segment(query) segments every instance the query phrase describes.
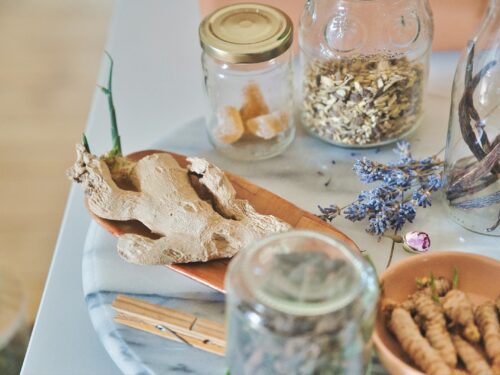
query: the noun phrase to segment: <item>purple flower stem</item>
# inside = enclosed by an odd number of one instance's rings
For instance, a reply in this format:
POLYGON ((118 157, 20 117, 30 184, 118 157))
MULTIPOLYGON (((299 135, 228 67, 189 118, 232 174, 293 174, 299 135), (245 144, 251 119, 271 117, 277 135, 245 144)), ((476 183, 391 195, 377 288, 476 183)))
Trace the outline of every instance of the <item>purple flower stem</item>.
MULTIPOLYGON (((389 258, 386 267, 386 269, 390 266, 393 258, 395 247, 396 241, 393 239, 391 239, 392 245, 391 243, 391 248, 389 258)), ((394 236, 397 236, 397 230, 394 231, 394 236)))

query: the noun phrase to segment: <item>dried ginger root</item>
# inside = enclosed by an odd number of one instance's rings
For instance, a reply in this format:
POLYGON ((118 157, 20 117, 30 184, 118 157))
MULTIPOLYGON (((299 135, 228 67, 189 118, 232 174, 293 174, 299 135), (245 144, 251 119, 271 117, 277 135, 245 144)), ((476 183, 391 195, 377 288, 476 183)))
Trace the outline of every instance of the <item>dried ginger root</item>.
POLYGON ((214 128, 213 133, 214 137, 220 141, 226 144, 231 144, 237 142, 243 135, 245 130, 244 125, 239 112, 238 109, 232 106, 228 106, 221 109, 217 115, 217 126, 214 128))
POLYGON ((475 313, 475 318, 484 342, 485 350, 489 359, 491 360, 493 372, 496 375, 500 375, 500 326, 495 305, 492 301, 487 301, 476 308, 475 313))
POLYGON ((452 337, 453 342, 458 353, 470 374, 475 375, 493 375, 492 371, 487 362, 479 352, 469 343, 463 339, 458 335, 454 334, 452 337))
POLYGON ((245 125, 248 132, 254 135, 267 140, 272 139, 280 133, 287 129, 288 125, 288 117, 286 113, 280 112, 274 112, 269 114, 258 116, 248 120, 245 125))
POLYGON ((414 363, 428 375, 451 375, 452 371, 437 352, 421 334, 417 326, 408 311, 400 307, 395 307, 392 312, 389 322, 389 328, 396 337, 405 353, 412 359, 414 363))
POLYGON ((258 116, 265 115, 269 113, 269 109, 265 101, 260 88, 257 83, 250 82, 243 90, 244 102, 239 112, 242 120, 245 122, 258 116))
POLYGON ((417 315, 422 321, 422 325, 425 332, 425 336, 433 348, 435 348, 439 353, 442 359, 452 368, 456 366, 457 362, 457 355, 446 326, 446 320, 441 306, 433 300, 433 299, 429 294, 419 291, 414 294, 412 298, 417 315))
POLYGON ((139 264, 165 264, 195 262, 230 257, 256 240, 272 233, 286 231, 292 227, 273 216, 258 214, 247 201, 236 198, 236 193, 232 185, 221 170, 202 159, 196 158, 188 159, 190 163, 187 170, 180 167, 171 154, 159 153, 144 157, 133 166, 130 173, 130 181, 136 191, 125 190, 120 188, 113 179, 108 166, 104 160, 86 151, 84 145, 77 145, 77 160, 67 175, 84 186, 90 210, 97 216, 112 220, 139 220, 153 232, 162 236, 156 240, 136 234, 125 234, 118 237, 118 253, 127 261, 139 264), (191 185, 189 173, 196 173, 199 178, 199 182, 211 192, 217 212, 211 203, 201 199, 191 185))
POLYGON ((471 302, 465 293, 454 288, 445 295, 442 301, 443 307, 446 315, 454 325, 459 325, 463 330, 464 337, 469 341, 473 343, 478 343, 480 339, 480 333, 474 321, 473 307, 471 302))

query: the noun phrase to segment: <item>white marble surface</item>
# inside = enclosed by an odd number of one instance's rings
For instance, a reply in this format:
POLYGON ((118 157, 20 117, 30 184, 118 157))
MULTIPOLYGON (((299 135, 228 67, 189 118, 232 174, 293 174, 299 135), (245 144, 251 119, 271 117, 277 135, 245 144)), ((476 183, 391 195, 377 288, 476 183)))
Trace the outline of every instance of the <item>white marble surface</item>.
MULTIPOLYGON (((223 374, 225 362, 220 357, 148 334, 118 325, 113 322, 114 313, 110 305, 117 293, 124 293, 152 302, 200 315, 214 320, 223 321, 224 296, 165 267, 146 267, 127 264, 116 255, 116 239, 93 223, 87 235, 83 259, 83 287, 92 322, 105 348, 122 371, 127 374, 165 374, 182 373, 205 374, 223 374)), ((334 202, 342 205, 353 199, 360 186, 351 168, 354 159, 365 156, 384 160, 392 157, 392 146, 366 151, 338 149, 310 137, 301 130, 293 145, 282 155, 267 161, 252 163, 233 162, 218 155, 210 146, 204 133, 203 119, 198 118, 169 132, 152 147, 204 157, 227 170, 245 177, 271 190, 313 212, 317 212, 316 204, 334 202)), ((438 199, 433 207, 419 212, 420 216, 411 227, 430 233, 434 243, 431 251, 447 250, 451 249, 475 252, 498 257, 493 250, 495 238, 490 238, 489 243, 481 236, 463 230, 448 219, 438 199)), ((336 224, 357 242, 374 260, 379 271, 385 268, 389 253, 390 241, 378 241, 365 232, 363 223, 352 223, 339 220, 336 224)), ((433 123, 426 119, 422 128, 411 139, 417 154, 438 151, 439 144, 431 139, 436 135, 432 131, 433 123)), ((431 109, 435 114, 446 105, 446 99, 436 95, 429 95, 431 109)), ((410 256, 398 247, 394 259, 410 256)), ((378 365, 376 374, 386 373, 378 365)))
MULTIPOLYGON (((347 151, 332 147, 312 138, 299 138, 284 155, 268 162, 246 164, 232 163, 209 153, 203 132, 198 131, 203 108, 197 27, 199 20, 196 0, 171 1, 155 0, 119 0, 116 5, 107 48, 115 58, 116 64, 114 92, 124 149, 129 152, 150 147, 156 143, 175 151, 205 155, 224 168, 244 176, 306 209, 316 212, 316 204, 347 203, 361 186, 350 169, 353 159, 364 155, 384 159, 390 158, 390 147, 379 151, 347 151), (333 182, 327 187, 323 186, 331 174, 333 182), (317 175, 318 170, 324 171, 325 177, 317 175)), ((165 340, 123 329, 99 329, 105 349, 101 343, 92 326, 83 295, 82 270, 82 254, 86 240, 86 259, 83 266, 88 267, 89 252, 95 252, 93 272, 84 273, 86 301, 92 301, 92 318, 97 325, 110 320, 109 310, 104 309, 112 294, 91 295, 97 291, 157 294, 166 295, 165 285, 170 285, 175 278, 187 293, 198 292, 197 299, 206 295, 207 291, 162 268, 154 268, 144 272, 132 272, 132 267, 116 258, 113 239, 94 226, 89 227, 90 221, 83 205, 83 196, 78 186, 71 191, 42 301, 22 373, 26 375, 52 374, 112 375, 121 373, 123 362, 127 361, 131 373, 153 372, 155 359, 166 357, 181 364, 185 349, 176 346, 164 351, 164 345, 171 345, 165 340), (154 347, 158 351, 130 349, 130 342, 141 343, 143 348, 154 347), (130 355, 119 357, 124 344, 130 355), (107 354, 105 347, 120 367, 116 366, 107 354)), ((437 152, 444 144, 449 107, 449 97, 457 54, 435 54, 432 59, 427 110, 423 125, 412 139, 416 156, 437 152)), ((500 254, 498 238, 482 236, 463 230, 447 218, 440 203, 436 202, 432 208, 419 213, 417 220, 410 227, 430 232, 433 240, 432 251, 448 250, 469 251, 499 258, 500 254)), ((95 152, 105 152, 109 147, 108 115, 105 99, 97 91, 86 131, 95 152)), ((365 233, 362 225, 339 220, 335 224, 350 236, 375 259, 379 269, 384 267, 388 257, 389 241, 378 243, 365 233)), ((220 362, 202 368, 205 373, 222 366, 220 362)), ((104 79, 107 69, 104 59, 100 82, 104 79)), ((399 248, 395 255, 395 260, 406 256, 399 248)), ((205 363, 201 357, 197 357, 193 367, 205 363)), ((196 309, 200 304, 188 303, 184 307, 196 309)))

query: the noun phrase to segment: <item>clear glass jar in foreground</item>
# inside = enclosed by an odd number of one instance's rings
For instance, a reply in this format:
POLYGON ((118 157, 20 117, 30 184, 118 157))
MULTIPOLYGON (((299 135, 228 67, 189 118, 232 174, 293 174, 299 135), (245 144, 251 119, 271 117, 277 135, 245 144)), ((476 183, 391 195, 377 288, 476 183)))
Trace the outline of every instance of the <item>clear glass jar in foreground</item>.
POLYGON ((461 57, 456 71, 452 94, 452 104, 450 114, 445 162, 445 195, 451 216, 459 224, 473 231, 484 234, 500 235, 500 28, 500 0, 490 0, 490 5, 478 31, 461 57))
POLYGON ((309 132, 330 143, 350 147, 373 147, 393 142, 409 134, 418 126, 422 118, 424 93, 426 84, 433 27, 428 0, 308 0, 300 21, 299 42, 301 53, 302 79, 302 123, 309 132))
POLYGON ((200 39, 203 50, 202 61, 205 84, 209 107, 206 122, 209 139, 217 150, 234 159, 247 160, 256 160, 270 158, 283 152, 293 140, 295 133, 295 127, 293 119, 293 84, 290 46, 293 38, 293 26, 291 20, 282 12, 274 8, 260 4, 235 4, 221 9, 204 18, 200 26, 200 39))
POLYGON ((0 268, 0 374, 5 375, 18 375, 20 372, 29 338, 29 332, 25 320, 26 309, 24 296, 19 282, 4 270, 0 268))
POLYGON ((292 231, 263 239, 252 247, 241 251, 230 264, 225 283, 227 294, 226 305, 227 335, 226 358, 231 374, 243 375, 344 374, 364 374, 371 352, 371 341, 378 290, 378 283, 372 267, 344 244, 326 235, 307 231, 292 231))

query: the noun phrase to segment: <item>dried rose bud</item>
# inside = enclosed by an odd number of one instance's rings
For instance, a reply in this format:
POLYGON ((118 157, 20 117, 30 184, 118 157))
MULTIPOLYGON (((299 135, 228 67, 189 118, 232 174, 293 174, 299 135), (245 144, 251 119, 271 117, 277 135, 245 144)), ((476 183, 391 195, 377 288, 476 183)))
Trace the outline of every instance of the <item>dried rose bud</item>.
POLYGON ((403 242, 403 248, 410 252, 414 252, 419 253, 426 252, 430 248, 431 244, 430 236, 424 232, 412 231, 407 233, 404 237, 403 242))

